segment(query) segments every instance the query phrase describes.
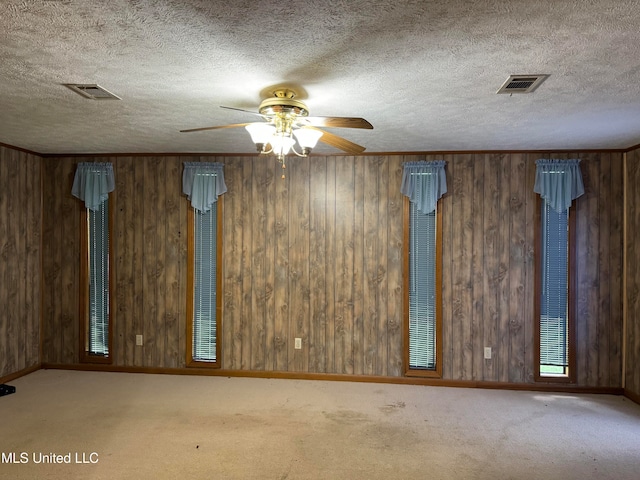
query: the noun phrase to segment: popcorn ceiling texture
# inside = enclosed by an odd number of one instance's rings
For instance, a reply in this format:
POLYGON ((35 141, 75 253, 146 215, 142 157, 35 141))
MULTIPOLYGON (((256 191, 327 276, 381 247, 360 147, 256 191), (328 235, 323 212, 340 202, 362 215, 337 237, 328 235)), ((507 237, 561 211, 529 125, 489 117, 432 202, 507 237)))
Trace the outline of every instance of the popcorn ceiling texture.
MULTIPOLYGON (((252 1, 66 0, 0 1, 0 142, 40 153, 152 153, 159 152, 254 153, 254 147, 243 128, 179 134, 180 129, 256 121, 252 115, 218 108, 220 104, 254 111, 272 86, 285 84, 296 88, 314 116, 362 116, 374 124, 375 130, 334 129, 330 131, 366 147, 368 152, 625 148, 640 143, 640 1, 594 1, 334 0, 252 1), (495 93, 510 74, 551 74, 534 94, 508 96, 495 93), (83 98, 64 87, 63 83, 97 83, 121 97, 122 101, 96 101, 83 98)), ((315 151, 330 154, 341 152, 324 144, 315 151)))

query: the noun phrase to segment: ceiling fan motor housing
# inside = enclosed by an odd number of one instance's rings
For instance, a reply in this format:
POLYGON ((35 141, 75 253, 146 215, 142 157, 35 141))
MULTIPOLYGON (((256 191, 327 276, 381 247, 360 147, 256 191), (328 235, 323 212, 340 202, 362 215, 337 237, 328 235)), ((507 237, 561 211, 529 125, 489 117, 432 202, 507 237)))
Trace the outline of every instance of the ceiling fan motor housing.
POLYGON ((259 107, 259 113, 265 115, 281 115, 286 116, 290 115, 295 117, 300 116, 308 116, 309 112, 308 107, 302 102, 294 99, 295 95, 295 91, 288 89, 274 91, 274 97, 263 100, 259 107))

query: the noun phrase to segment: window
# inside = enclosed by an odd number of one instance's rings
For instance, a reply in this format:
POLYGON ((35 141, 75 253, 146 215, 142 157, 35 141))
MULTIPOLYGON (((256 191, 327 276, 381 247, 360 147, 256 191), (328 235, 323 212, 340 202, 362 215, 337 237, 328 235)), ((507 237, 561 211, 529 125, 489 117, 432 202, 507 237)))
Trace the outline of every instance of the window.
POLYGON ((442 214, 437 205, 438 201, 447 190, 445 169, 446 161, 420 161, 404 163, 401 192, 407 197, 404 202, 404 264, 406 268, 404 279, 404 353, 405 376, 442 377, 442 309, 441 290, 442 214))
POLYGON ((77 165, 71 194, 84 202, 84 207, 81 211, 80 252, 80 316, 80 360, 86 362, 111 363, 112 329, 111 301, 113 293, 112 284, 113 273, 110 254, 110 233, 112 222, 112 212, 110 208, 110 194, 115 188, 115 179, 112 163, 83 162, 77 165))
POLYGON ((405 199, 408 220, 405 224, 405 238, 407 242, 408 269, 407 288, 408 294, 405 318, 407 343, 406 356, 406 374, 420 376, 441 376, 442 367, 441 344, 441 270, 440 266, 442 242, 441 221, 442 216, 438 208, 428 213, 422 213, 414 202, 405 199))
POLYGON ((219 262, 220 240, 218 234, 219 215, 217 210, 221 208, 221 201, 219 200, 208 212, 202 212, 192 208, 189 211, 189 264, 190 268, 188 290, 189 297, 188 313, 191 320, 188 334, 189 342, 188 363, 192 365, 217 366, 219 357, 218 353, 219 341, 218 337, 219 331, 218 325, 219 297, 217 293, 219 282, 219 262))
POLYGON ((573 313, 570 302, 571 294, 570 283, 572 247, 572 234, 574 219, 568 209, 558 212, 545 200, 539 200, 538 238, 540 243, 538 259, 536 305, 538 309, 536 327, 536 345, 538 372, 538 380, 568 380, 572 379, 575 338, 574 340, 573 313))
POLYGON ((189 366, 220 367, 220 353, 221 271, 219 267, 221 263, 222 239, 222 201, 218 197, 228 191, 224 182, 223 163, 185 162, 183 174, 183 191, 191 202, 188 215, 188 236, 187 311, 187 355, 186 364, 189 366))
POLYGON ((82 252, 81 273, 84 280, 81 284, 81 322, 82 360, 86 362, 110 362, 111 333, 112 331, 110 317, 110 296, 111 292, 110 283, 111 276, 110 259, 110 217, 109 200, 105 199, 95 210, 87 208, 83 211, 82 220, 82 252))
POLYGON ((575 337, 573 289, 572 275, 574 262, 574 248, 575 216, 570 211, 571 202, 585 192, 579 165, 580 160, 537 160, 534 191, 540 194, 537 211, 536 228, 537 247, 536 247, 534 340, 535 346, 535 379, 539 381, 554 382, 574 382, 576 378, 575 365, 575 337))

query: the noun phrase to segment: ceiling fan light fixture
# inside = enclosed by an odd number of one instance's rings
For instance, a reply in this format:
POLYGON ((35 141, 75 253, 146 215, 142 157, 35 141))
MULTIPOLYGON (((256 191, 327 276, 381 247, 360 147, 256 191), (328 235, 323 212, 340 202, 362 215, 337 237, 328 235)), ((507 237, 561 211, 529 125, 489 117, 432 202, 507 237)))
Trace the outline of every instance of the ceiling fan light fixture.
POLYGON ((296 141, 290 136, 283 133, 275 134, 270 138, 269 142, 272 148, 272 153, 279 159, 283 159, 283 157, 287 155, 292 148, 296 141))
POLYGON ((306 128, 300 128, 293 131, 293 133, 297 140, 302 150, 303 155, 306 156, 316 145, 318 141, 323 134, 323 132, 319 130, 314 130, 306 128))
POLYGON ((249 133, 253 142, 257 144, 258 143, 268 143, 270 138, 274 134, 276 130, 274 126, 266 123, 253 123, 244 127, 249 133))
POLYGON ((255 143, 258 151, 263 153, 265 145, 269 143, 276 130, 274 126, 269 124, 263 123, 253 123, 244 127, 249 133, 253 142, 255 143))

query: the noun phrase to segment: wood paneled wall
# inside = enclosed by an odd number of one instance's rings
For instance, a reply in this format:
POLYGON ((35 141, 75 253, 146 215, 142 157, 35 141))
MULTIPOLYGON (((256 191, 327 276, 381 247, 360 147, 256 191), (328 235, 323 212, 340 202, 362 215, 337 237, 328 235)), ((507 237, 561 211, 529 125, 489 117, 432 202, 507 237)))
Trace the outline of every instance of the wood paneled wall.
POLYGON ((79 311, 80 217, 81 205, 71 194, 76 162, 43 159, 43 281, 43 301, 42 362, 74 363, 78 361, 79 333, 79 311))
POLYGON ((533 381, 534 365, 533 343, 535 215, 536 195, 533 191, 535 176, 535 160, 539 158, 580 158, 586 193, 572 204, 571 214, 576 215, 576 243, 577 380, 580 385, 599 386, 619 386, 621 381, 622 297, 622 213, 620 199, 622 195, 622 160, 620 154, 511 154, 453 155, 444 157, 448 162, 449 193, 442 203, 445 240, 444 245, 443 293, 444 297, 444 378, 520 383, 533 381), (492 347, 492 360, 484 360, 482 353, 483 346, 492 347))
POLYGON ((640 242, 638 242, 637 235, 640 230, 640 149, 627 153, 626 164, 626 223, 626 292, 626 367, 625 388, 636 396, 640 398, 640 242))
POLYGON ((36 156, 0 146, 0 341, 0 377, 7 376, 37 366, 40 361, 41 258, 41 158, 36 156))
MULTIPOLYGON (((577 220, 578 384, 585 386, 620 387, 622 369, 622 154, 570 154, 457 154, 422 156, 311 157, 290 159, 284 180, 275 159, 252 157, 201 157, 203 161, 223 161, 228 191, 223 197, 223 261, 222 368, 236 370, 342 373, 384 376, 402 376, 402 255, 403 247, 401 178, 403 161, 446 159, 449 191, 442 199, 444 245, 443 262, 444 379, 533 383, 534 224, 536 199, 533 189, 536 158, 580 158, 587 193, 573 204, 577 220), (493 348, 492 360, 482 359, 485 345, 493 348), (294 337, 302 337, 302 350, 294 349, 294 337)), ((182 162, 199 158, 161 157, 98 157, 96 161, 113 161, 116 174, 114 251, 116 282, 114 364, 124 366, 181 367, 185 365, 186 199, 181 193, 182 162), (144 334, 144 347, 135 347, 135 334, 144 334)), ((77 226, 80 204, 69 194, 76 163, 92 159, 58 158, 45 160, 45 200, 48 206, 45 218, 45 253, 57 259, 45 263, 45 275, 64 288, 45 290, 44 362, 73 363, 78 362, 77 315, 77 226)))
POLYGON ((224 197, 224 253, 223 367, 233 369, 273 370, 399 376, 401 371, 402 315, 402 197, 399 192, 402 174, 400 160, 387 157, 315 157, 311 159, 292 160, 284 180, 276 161, 257 158, 232 158, 225 161, 225 175, 229 191, 224 197), (295 350, 293 339, 302 338, 302 350, 295 350))
POLYGON ((79 286, 80 238, 79 226, 84 204, 70 194, 77 163, 88 161, 111 161, 114 165, 117 189, 110 195, 110 208, 113 212, 114 228, 112 235, 112 267, 115 272, 115 305, 111 306, 114 331, 112 351, 114 364, 129 366, 184 367, 185 352, 186 220, 187 200, 181 193, 182 162, 176 157, 119 157, 114 158, 93 158, 44 159, 44 201, 47 206, 44 224, 45 245, 44 266, 45 273, 43 362, 62 364, 77 363, 79 359, 79 286), (143 335, 144 347, 138 347, 135 340, 138 334, 143 335))

